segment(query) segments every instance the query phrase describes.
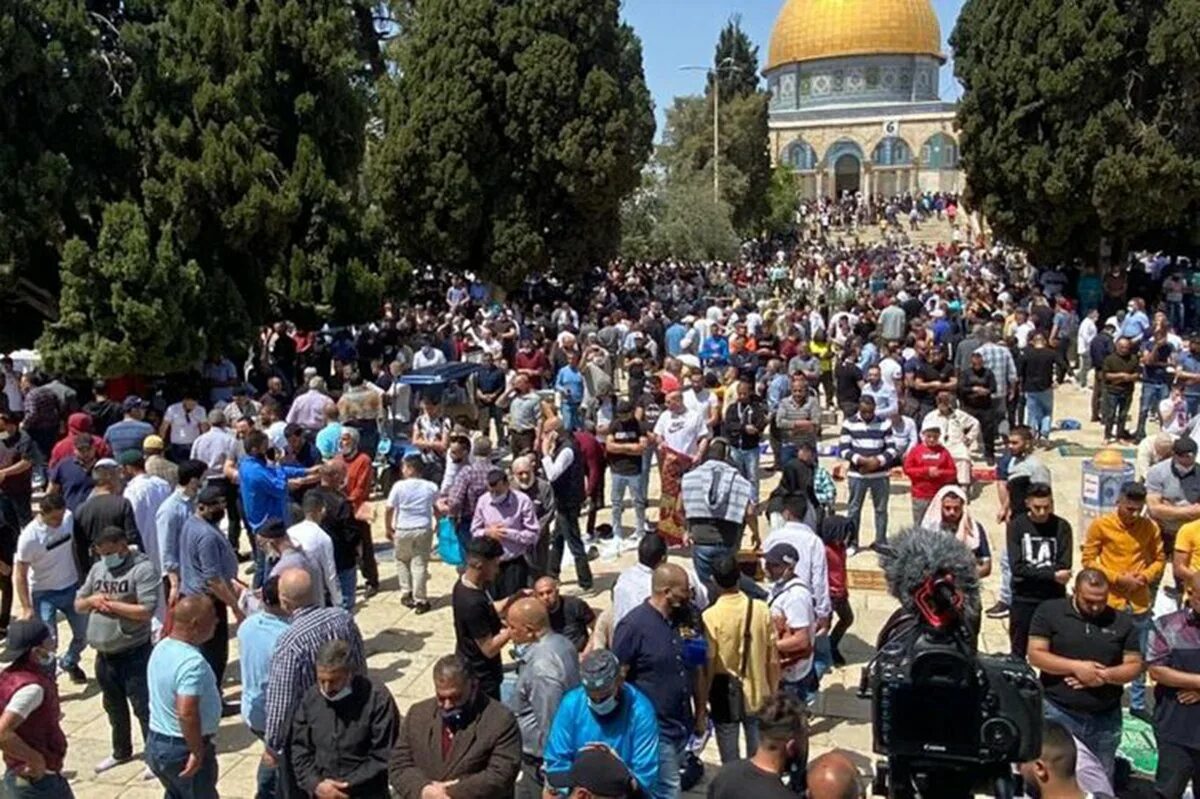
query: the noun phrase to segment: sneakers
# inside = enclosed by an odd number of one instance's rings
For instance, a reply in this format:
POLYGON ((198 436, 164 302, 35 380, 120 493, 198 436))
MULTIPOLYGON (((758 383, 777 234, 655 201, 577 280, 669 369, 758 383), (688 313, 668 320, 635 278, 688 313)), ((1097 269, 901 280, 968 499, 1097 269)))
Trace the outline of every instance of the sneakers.
POLYGON ((422 615, 428 612, 432 609, 431 604, 427 601, 416 601, 413 606, 414 613, 418 615, 422 615))
POLYGON ((133 756, 119 758, 110 754, 94 766, 94 774, 100 774, 110 770, 115 767, 131 761, 133 756))
POLYGON ((1003 619, 1009 617, 1010 607, 1006 602, 998 601, 984 612, 988 618, 995 619, 1003 619))
POLYGON ((412 595, 405 593, 401 598, 401 603, 404 607, 409 608, 415 608, 416 604, 414 600, 412 595))
POLYGON ((73 684, 80 685, 85 685, 88 681, 87 676, 78 664, 63 669, 73 684))
POLYGON ((146 781, 157 780, 157 777, 148 765, 143 770, 141 776, 141 780, 146 781))

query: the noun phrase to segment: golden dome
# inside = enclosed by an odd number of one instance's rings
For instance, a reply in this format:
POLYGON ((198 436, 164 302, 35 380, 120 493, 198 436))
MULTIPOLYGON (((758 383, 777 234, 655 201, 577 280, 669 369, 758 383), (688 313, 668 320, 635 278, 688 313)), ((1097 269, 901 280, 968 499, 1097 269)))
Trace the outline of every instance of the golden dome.
POLYGON ((767 70, 789 63, 825 58, 858 55, 909 54, 928 55, 942 59, 940 27, 930 0, 786 0, 775 23, 771 37, 767 70))

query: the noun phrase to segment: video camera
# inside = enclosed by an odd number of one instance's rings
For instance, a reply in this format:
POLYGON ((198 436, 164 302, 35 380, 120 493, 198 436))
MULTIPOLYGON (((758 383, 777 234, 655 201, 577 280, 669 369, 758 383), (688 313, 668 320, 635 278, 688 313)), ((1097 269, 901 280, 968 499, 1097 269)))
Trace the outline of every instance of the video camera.
POLYGON ((903 604, 881 632, 876 655, 864 672, 862 693, 872 699, 873 751, 888 758, 876 770, 875 793, 899 799, 961 798, 979 793, 1011 798, 1015 785, 1012 764, 1038 758, 1041 749, 1042 689, 1033 671, 1021 658, 977 654, 974 639, 979 617, 979 591, 973 556, 963 543, 941 532, 915 529, 902 534, 880 556, 890 590, 903 604))

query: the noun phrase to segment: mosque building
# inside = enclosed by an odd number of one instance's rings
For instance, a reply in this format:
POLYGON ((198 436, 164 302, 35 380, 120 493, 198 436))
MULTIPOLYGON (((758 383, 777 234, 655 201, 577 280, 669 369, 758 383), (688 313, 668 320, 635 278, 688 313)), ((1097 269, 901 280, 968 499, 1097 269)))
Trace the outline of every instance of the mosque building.
POLYGON ((942 191, 957 192, 964 184, 958 161, 954 103, 940 101, 938 76, 945 61, 939 24, 930 0, 786 0, 772 31, 765 74, 770 92, 770 143, 773 162, 791 165, 801 177, 802 197, 841 196, 844 191, 889 195, 906 192, 942 191))

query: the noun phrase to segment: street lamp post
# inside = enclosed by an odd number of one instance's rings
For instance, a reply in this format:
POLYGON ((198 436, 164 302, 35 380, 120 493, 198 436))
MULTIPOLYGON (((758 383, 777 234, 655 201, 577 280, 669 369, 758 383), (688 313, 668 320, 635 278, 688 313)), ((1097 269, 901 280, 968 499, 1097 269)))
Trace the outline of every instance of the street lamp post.
POLYGON ((714 67, 709 67, 697 65, 688 65, 680 66, 679 69, 688 71, 697 70, 713 75, 713 156, 712 160, 713 168, 713 193, 714 203, 719 202, 720 193, 719 168, 719 135, 720 71, 725 70, 735 70, 740 71, 740 67, 735 63, 733 57, 727 57, 714 67))

